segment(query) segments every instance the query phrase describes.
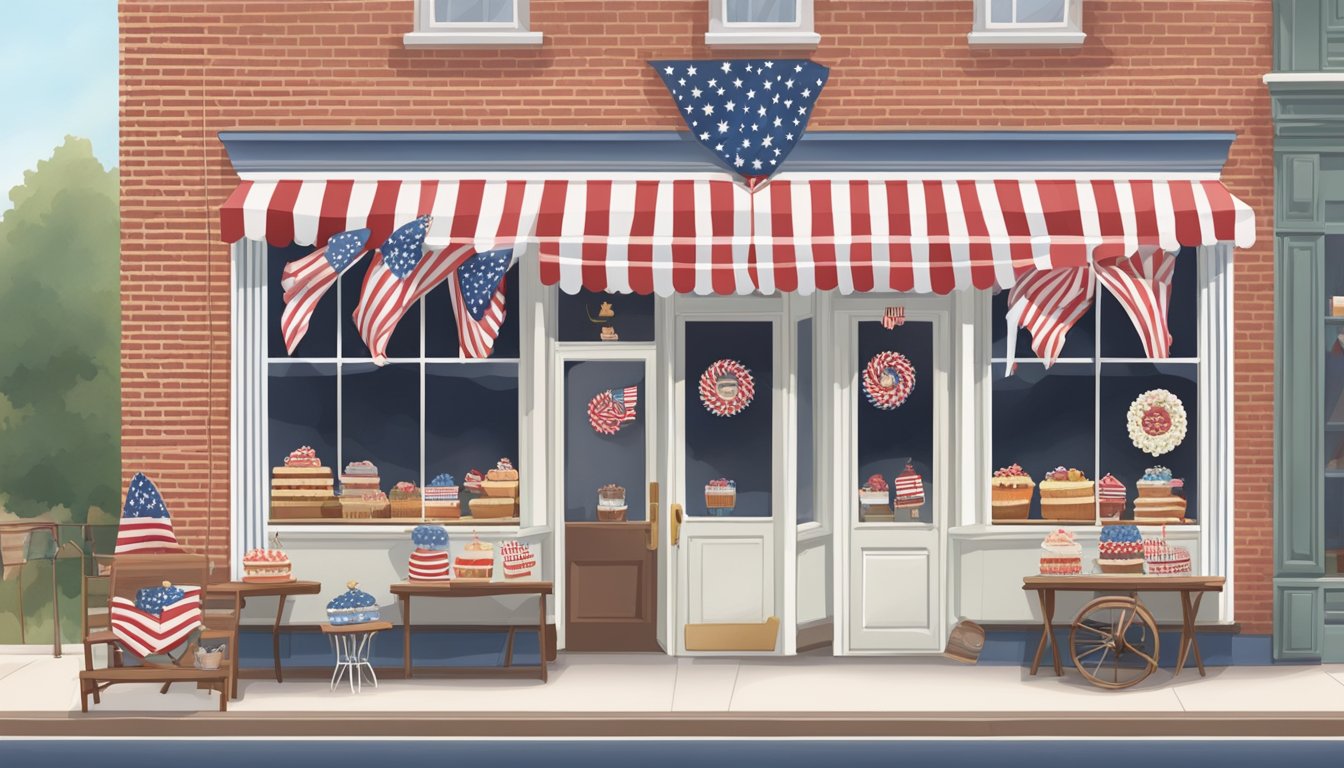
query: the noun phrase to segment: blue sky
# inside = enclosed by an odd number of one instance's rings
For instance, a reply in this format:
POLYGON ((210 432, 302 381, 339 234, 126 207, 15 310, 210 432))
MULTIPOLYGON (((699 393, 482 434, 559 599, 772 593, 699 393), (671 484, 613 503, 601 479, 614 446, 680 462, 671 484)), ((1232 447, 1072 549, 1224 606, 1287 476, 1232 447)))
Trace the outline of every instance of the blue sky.
POLYGON ((9 189, 23 182, 23 171, 34 169, 38 160, 48 158, 67 134, 91 139, 96 156, 108 167, 117 165, 118 101, 117 3, 113 0, 0 0, 0 32, 5 43, 0 49, 0 100, 11 114, 0 131, 0 211, 10 208, 9 189))

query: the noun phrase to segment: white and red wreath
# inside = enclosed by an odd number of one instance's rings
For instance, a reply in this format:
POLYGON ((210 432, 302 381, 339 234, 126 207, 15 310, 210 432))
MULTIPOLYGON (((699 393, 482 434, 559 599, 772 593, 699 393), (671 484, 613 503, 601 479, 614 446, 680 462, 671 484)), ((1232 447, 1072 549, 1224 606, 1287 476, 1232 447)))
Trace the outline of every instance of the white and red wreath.
POLYGON ((738 361, 730 359, 721 359, 712 364, 701 376, 699 382, 700 397, 707 410, 716 415, 725 417, 734 416, 749 406, 754 397, 754 380, 749 370, 738 361))
POLYGON ((1182 443, 1186 436, 1188 424, 1187 414, 1180 399, 1172 393, 1164 389, 1154 389, 1140 395, 1130 406, 1127 416, 1129 436, 1136 447, 1153 456, 1160 456, 1173 450, 1182 443))
POLYGON ((622 389, 602 391, 591 399, 587 410, 590 424, 597 433, 614 436, 627 422, 633 421, 636 417, 636 406, 638 398, 638 386, 630 386, 622 389))
POLYGON ((863 375, 863 388, 869 402, 874 406, 883 410, 893 410, 904 404, 915 386, 917 372, 907 357, 895 352, 885 351, 877 354, 868 362, 863 375))

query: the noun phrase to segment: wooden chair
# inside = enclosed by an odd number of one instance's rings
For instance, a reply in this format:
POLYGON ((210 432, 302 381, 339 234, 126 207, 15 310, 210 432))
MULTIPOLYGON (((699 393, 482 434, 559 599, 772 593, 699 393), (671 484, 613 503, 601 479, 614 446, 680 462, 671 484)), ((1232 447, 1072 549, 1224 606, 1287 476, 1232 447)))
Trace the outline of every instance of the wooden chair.
MULTIPOLYGON (((81 636, 83 641, 84 667, 86 671, 95 670, 93 652, 95 647, 103 646, 106 650, 109 667, 124 667, 122 652, 109 624, 110 572, 111 556, 93 555, 93 573, 83 572, 81 588, 82 626, 81 636)), ((100 693, 105 684, 94 687, 91 692, 95 703, 100 703, 100 693)))
MULTIPOLYGON (((203 587, 203 627, 199 642, 208 645, 221 640, 228 640, 228 653, 237 653, 237 617, 231 600, 211 598, 208 582, 208 560, 202 555, 174 554, 148 555, 120 555, 114 559, 109 580, 108 596, 134 599, 137 589, 161 585, 164 580, 180 585, 199 585, 203 587), (225 602, 228 608, 220 609, 225 602)), ((225 712, 232 683, 231 665, 227 659, 218 670, 199 670, 194 667, 194 646, 190 647, 177 665, 118 666, 119 652, 111 651, 110 666, 99 669, 93 667, 91 647, 108 641, 94 625, 85 637, 85 670, 79 673, 83 712, 88 712, 88 697, 93 696, 98 703, 101 691, 112 685, 122 683, 161 683, 164 694, 174 682, 195 682, 201 688, 220 691, 219 710, 225 712)))

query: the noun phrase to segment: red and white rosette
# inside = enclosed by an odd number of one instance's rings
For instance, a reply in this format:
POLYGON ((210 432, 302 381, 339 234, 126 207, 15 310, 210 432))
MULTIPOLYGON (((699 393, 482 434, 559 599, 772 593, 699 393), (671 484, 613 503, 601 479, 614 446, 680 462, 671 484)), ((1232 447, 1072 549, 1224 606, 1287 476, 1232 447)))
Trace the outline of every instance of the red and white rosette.
POLYGON ((915 386, 917 372, 907 357, 892 351, 885 351, 877 354, 868 362, 863 375, 863 389, 868 400, 873 406, 883 410, 893 410, 904 404, 915 386))
POLYGON ((1130 406, 1127 416, 1129 436, 1136 447, 1153 456, 1160 456, 1173 450, 1182 443, 1187 434, 1188 422, 1187 414, 1179 398, 1165 389, 1154 389, 1140 395, 1130 406))
POLYGON ((730 359, 720 359, 704 371, 699 381, 699 389, 700 397, 706 409, 717 416, 728 417, 736 415, 748 407, 754 398, 754 380, 749 370, 738 361, 730 359), (728 378, 735 379, 735 386, 728 386, 728 378), (732 392, 731 396, 725 396, 724 392, 732 392))
POLYGON ((621 427, 624 408, 618 405, 615 401, 610 390, 601 392, 590 400, 587 411, 590 424, 595 431, 601 434, 610 435, 616 434, 621 427))

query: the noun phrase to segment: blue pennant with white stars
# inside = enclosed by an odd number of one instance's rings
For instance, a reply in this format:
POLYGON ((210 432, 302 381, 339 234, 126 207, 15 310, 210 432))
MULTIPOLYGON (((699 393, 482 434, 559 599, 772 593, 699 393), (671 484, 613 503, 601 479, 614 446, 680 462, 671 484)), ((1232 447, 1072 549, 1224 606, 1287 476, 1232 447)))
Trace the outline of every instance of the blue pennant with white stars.
POLYGON ((484 317, 498 287, 512 263, 513 253, 511 248, 477 253, 461 264, 458 269, 458 279, 463 299, 472 318, 479 321, 484 317))
POLYGON ((727 168, 748 178, 769 176, 777 170, 804 133, 816 102, 829 75, 829 68, 808 60, 772 60, 737 59, 722 61, 650 61, 676 101, 681 115, 697 140, 712 151, 727 168))
POLYGON ((330 237, 325 247, 324 256, 331 268, 338 274, 342 273, 365 249, 365 245, 372 232, 366 228, 360 228, 339 233, 330 237))
POLYGON ((186 593, 180 588, 171 585, 165 586, 144 588, 138 589, 135 600, 135 604, 137 608, 155 616, 160 616, 165 608, 183 599, 186 593))
POLYGON ((386 266, 397 279, 404 279, 418 265, 424 254, 424 244, 431 219, 430 215, 424 215, 398 228, 379 248, 386 266))
POLYGON ((169 512, 159 492, 153 483, 142 473, 136 473, 129 484, 123 511, 123 518, 169 518, 169 512))

